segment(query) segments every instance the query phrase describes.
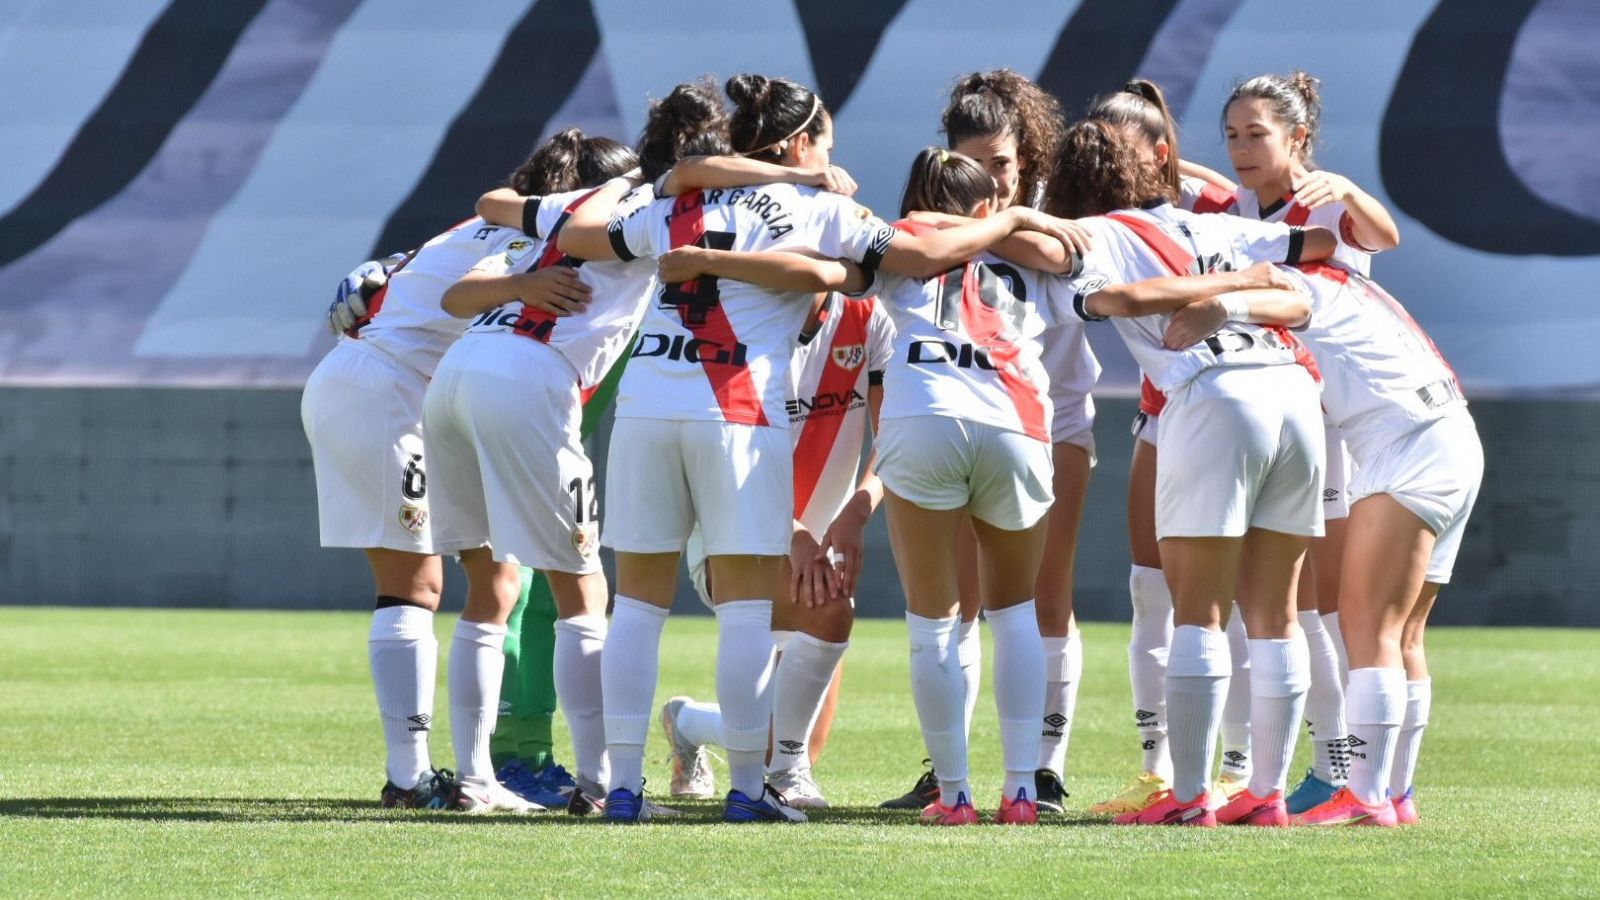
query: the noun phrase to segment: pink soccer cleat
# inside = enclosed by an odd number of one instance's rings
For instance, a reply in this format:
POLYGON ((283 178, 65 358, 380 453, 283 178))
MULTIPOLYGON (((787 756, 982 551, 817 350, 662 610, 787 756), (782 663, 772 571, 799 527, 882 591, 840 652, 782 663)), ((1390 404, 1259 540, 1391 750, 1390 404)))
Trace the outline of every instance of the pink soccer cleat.
POLYGON ((1036 825, 1038 821, 1038 805, 1027 797, 1025 791, 1019 791, 1016 799, 1009 799, 1002 795, 999 807, 993 820, 996 825, 1036 825))
POLYGON ((1143 810, 1121 814, 1112 819, 1115 825, 1167 825, 1209 827, 1217 827, 1216 814, 1209 808, 1210 800, 1208 793, 1201 793, 1186 804, 1177 800, 1171 790, 1160 792, 1143 810))
POLYGON ((1395 814, 1396 824, 1401 825, 1412 825, 1420 823, 1420 819, 1413 796, 1413 788, 1408 788, 1402 796, 1392 799, 1391 803, 1395 814))
POLYGON ((1293 818, 1291 824, 1319 826, 1358 826, 1395 827, 1397 823, 1394 805, 1386 800, 1376 805, 1370 806, 1362 802, 1346 787, 1342 787, 1327 801, 1293 818))
POLYGON ((1265 827, 1285 827, 1290 823, 1282 791, 1274 791, 1264 798, 1256 796, 1247 788, 1236 792, 1230 801, 1214 813, 1219 825, 1241 825, 1265 827))
POLYGON ((952 806, 946 806, 938 799, 923 808, 920 819, 922 824, 936 826, 957 826, 977 824, 979 820, 978 815, 964 793, 958 793, 956 803, 952 806))

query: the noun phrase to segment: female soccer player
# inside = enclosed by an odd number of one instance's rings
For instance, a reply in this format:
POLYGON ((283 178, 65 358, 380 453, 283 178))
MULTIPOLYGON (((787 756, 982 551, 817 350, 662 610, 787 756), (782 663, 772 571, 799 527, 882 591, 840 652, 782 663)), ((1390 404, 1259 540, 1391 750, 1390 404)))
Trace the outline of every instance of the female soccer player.
MULTIPOLYGON (((1482 449, 1458 381, 1431 341, 1399 303, 1369 278, 1338 265, 1304 266, 1299 284, 1312 297, 1312 319, 1303 336, 1325 373, 1324 407, 1347 441, 1355 466, 1340 596, 1342 622, 1351 665, 1346 695, 1351 749, 1349 783, 1324 802, 1294 818, 1298 824, 1350 824, 1388 826, 1415 819, 1411 785, 1421 729, 1427 718, 1426 669, 1409 643, 1449 575, 1483 475, 1482 449), (1396 760, 1396 744, 1406 742, 1404 760, 1396 760)), ((1206 332, 1216 319, 1214 306, 1198 305, 1174 320, 1175 341, 1206 332)))
MULTIPOLYGON (((1158 473, 1156 511, 1163 570, 1174 598, 1175 629, 1166 680, 1174 786, 1142 811, 1118 816, 1119 824, 1287 824, 1282 795, 1304 693, 1308 662, 1294 623, 1294 584, 1308 537, 1319 532, 1323 445, 1317 422, 1316 386, 1304 349, 1284 328, 1242 324, 1254 320, 1279 326, 1303 323, 1309 307, 1302 303, 1236 297, 1230 303, 1231 326, 1190 347, 1162 344, 1163 318, 1116 319, 1119 332, 1155 386, 1169 397, 1163 415, 1168 449, 1158 473), (1208 807, 1208 774, 1229 674, 1227 639, 1220 628, 1236 595, 1251 633, 1252 711, 1258 753, 1249 788, 1214 814, 1208 807)), ((1071 277, 1081 315, 1096 315, 1085 303, 1107 283, 1237 266, 1250 258, 1297 262, 1307 241, 1321 257, 1332 251, 1334 239, 1325 229, 1308 232, 1186 213, 1172 208, 1170 188, 1142 164, 1121 130, 1092 119, 1070 128, 1052 181, 1048 209, 1064 215, 1115 214, 1093 221, 1096 243, 1081 272, 1071 277)))
MULTIPOLYGON (((438 806, 456 801, 450 779, 435 779, 427 751, 437 656, 432 620, 442 586, 442 571, 431 516, 446 511, 428 495, 422 411, 424 392, 439 360, 465 326, 439 309, 443 291, 502 242, 508 231, 473 218, 429 241, 391 278, 308 379, 301 411, 316 470, 323 545, 364 548, 373 573, 377 598, 369 642, 369 657, 388 749, 388 780, 381 799, 386 806, 438 806)), ((510 178, 514 190, 526 192, 576 188, 579 169, 607 175, 624 170, 632 155, 614 142, 569 130, 545 142, 510 178)), ((523 286, 530 303, 548 306, 583 297, 585 291, 571 272, 546 272, 523 286)), ((471 556, 463 562, 474 577, 469 599, 478 605, 486 601, 490 584, 521 587, 516 567, 497 567, 486 557, 471 556)), ((451 658, 452 669, 472 655, 471 636, 459 638, 451 658)), ((498 790, 488 805, 523 810, 528 805, 498 790)), ((468 797, 469 808, 484 808, 468 797)))
MULTIPOLYGON (((793 476, 783 392, 794 339, 806 315, 809 292, 776 292, 708 277, 665 286, 647 315, 621 391, 609 465, 607 543, 617 549, 619 584, 611 635, 618 648, 605 657, 608 744, 614 772, 605 812, 615 821, 638 821, 641 805, 643 747, 649 724, 661 629, 671 605, 679 553, 697 521, 706 543, 720 633, 717 680, 732 782, 724 817, 730 821, 798 821, 804 816, 784 805, 763 781, 764 760, 771 708, 771 604, 784 590, 781 562, 790 547, 792 517, 771 512, 792 507, 793 476)), ((657 257, 681 245, 752 251, 791 245, 915 275, 932 275, 1020 228, 1059 231, 1048 218, 1019 211, 971 226, 920 237, 899 234, 846 198, 785 183, 699 192, 656 203, 610 223, 573 219, 558 240, 563 251, 590 259, 657 257)), ((733 146, 749 157, 792 165, 826 166, 833 139, 831 117, 813 92, 787 80, 740 74, 726 84, 736 108, 729 127, 733 146)))

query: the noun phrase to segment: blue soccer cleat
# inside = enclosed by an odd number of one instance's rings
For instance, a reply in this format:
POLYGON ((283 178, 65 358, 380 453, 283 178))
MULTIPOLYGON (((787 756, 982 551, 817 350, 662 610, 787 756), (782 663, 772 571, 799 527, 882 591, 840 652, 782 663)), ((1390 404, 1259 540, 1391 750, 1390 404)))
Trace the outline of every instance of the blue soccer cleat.
POLYGON ((520 759, 511 759, 496 772, 496 779, 510 791, 525 800, 550 809, 564 808, 568 801, 567 795, 549 784, 540 774, 553 767, 565 775, 565 770, 551 763, 539 770, 529 770, 520 759))
POLYGON ((1298 815, 1329 801, 1338 790, 1339 786, 1328 783, 1317 777, 1312 770, 1308 770, 1303 781, 1285 798, 1285 806, 1290 815, 1298 815))
POLYGON ((603 804, 604 817, 607 822, 619 824, 637 824, 649 821, 648 807, 644 800, 643 791, 636 793, 623 788, 618 788, 611 791, 606 797, 603 804))
POLYGON ((760 798, 752 799, 741 791, 732 790, 727 794, 723 820, 730 823, 778 822, 806 822, 808 817, 802 812, 793 808, 769 785, 765 785, 760 798))

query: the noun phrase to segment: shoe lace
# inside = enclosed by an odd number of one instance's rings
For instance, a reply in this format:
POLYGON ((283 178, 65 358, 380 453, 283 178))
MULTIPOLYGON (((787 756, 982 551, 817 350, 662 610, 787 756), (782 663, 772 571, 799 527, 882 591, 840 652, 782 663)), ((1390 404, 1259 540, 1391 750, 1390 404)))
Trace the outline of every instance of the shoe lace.
POLYGON ((690 784, 699 785, 710 782, 714 777, 710 764, 711 758, 723 763, 725 759, 704 745, 697 749, 694 761, 689 774, 690 784))
POLYGON ((775 803, 788 808, 789 804, 785 797, 769 783, 765 783, 761 798, 771 797, 775 803))

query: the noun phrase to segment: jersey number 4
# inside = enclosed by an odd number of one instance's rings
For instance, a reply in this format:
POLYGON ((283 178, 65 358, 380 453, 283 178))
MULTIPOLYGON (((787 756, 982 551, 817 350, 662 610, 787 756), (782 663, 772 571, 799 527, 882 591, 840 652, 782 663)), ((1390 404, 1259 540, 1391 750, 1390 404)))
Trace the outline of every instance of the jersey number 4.
MULTIPOLYGON (((661 306, 678 310, 685 326, 693 328, 705 325, 710 310, 719 305, 720 291, 718 280, 715 276, 703 276, 691 281, 664 285, 661 306)), ((734 245, 736 234, 729 232, 705 232, 691 246, 717 250, 731 250, 734 245)))

